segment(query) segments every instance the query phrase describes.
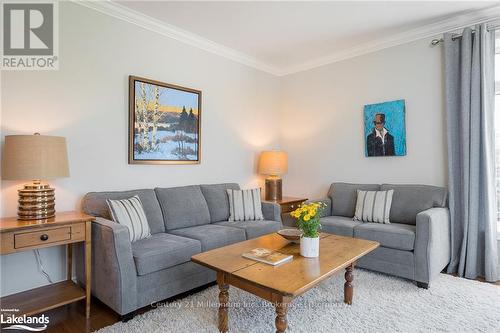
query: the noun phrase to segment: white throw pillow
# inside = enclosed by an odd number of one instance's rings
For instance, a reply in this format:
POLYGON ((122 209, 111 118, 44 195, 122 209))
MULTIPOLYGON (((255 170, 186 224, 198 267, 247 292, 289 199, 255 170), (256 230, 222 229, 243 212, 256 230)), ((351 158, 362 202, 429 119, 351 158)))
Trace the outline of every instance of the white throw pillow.
POLYGON ((354 220, 357 220, 365 222, 372 222, 390 224, 389 215, 391 207, 394 190, 380 191, 367 191, 357 190, 357 198, 355 215, 354 220))
POLYGON ((264 220, 263 213, 262 214, 261 195, 260 188, 256 188, 257 189, 237 190, 227 189, 230 207, 230 214, 229 221, 237 221, 260 220, 264 220))
POLYGON ((144 211, 142 203, 138 196, 135 196, 128 199, 118 200, 106 200, 109 208, 112 220, 127 227, 129 230, 130 241, 134 242, 151 236, 150 228, 144 211))

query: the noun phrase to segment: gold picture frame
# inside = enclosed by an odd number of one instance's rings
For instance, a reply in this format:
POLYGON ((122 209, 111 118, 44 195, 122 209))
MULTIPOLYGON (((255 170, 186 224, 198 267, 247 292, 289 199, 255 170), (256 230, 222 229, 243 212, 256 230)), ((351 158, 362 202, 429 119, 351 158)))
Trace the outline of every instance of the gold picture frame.
POLYGON ((129 139, 128 160, 129 164, 201 164, 201 115, 202 91, 135 76, 129 76, 129 139))

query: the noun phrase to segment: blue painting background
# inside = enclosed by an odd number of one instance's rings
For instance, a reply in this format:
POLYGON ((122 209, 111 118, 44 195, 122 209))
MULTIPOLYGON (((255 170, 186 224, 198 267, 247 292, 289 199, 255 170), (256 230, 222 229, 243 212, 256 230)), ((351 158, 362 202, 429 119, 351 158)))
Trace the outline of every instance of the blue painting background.
POLYGON ((394 138, 395 154, 397 156, 406 156, 406 140, 405 117, 405 100, 395 100, 397 101, 392 101, 374 104, 364 105, 364 121, 365 143, 365 155, 368 156, 366 141, 368 135, 373 132, 374 126, 373 122, 375 114, 380 113, 385 114, 385 127, 394 138))

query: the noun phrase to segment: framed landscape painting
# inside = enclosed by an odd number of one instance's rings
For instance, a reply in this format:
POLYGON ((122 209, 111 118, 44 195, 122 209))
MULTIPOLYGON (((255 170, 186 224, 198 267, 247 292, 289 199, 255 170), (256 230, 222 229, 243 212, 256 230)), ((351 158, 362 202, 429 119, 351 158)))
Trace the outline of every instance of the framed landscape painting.
POLYGON ((201 98, 201 91, 160 82, 133 76, 129 76, 129 164, 195 164, 200 163, 201 98))
POLYGON ((367 157, 378 156, 406 156, 406 140, 405 117, 405 100, 396 100, 387 102, 365 105, 364 110, 364 133, 366 142, 365 149, 365 154, 367 157))

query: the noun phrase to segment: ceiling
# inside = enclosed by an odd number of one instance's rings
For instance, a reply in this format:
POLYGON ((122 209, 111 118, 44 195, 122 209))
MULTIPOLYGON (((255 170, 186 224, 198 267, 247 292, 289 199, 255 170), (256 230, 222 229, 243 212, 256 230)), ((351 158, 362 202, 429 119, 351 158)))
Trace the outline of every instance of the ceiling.
POLYGON ((364 47, 376 49, 379 44, 383 46, 393 39, 401 38, 406 32, 417 31, 423 27, 432 27, 443 22, 451 25, 456 15, 478 19, 472 13, 489 9, 493 6, 498 6, 498 2, 467 1, 463 2, 452 1, 444 2, 429 1, 425 2, 284 2, 212 2, 208 1, 194 2, 140 1, 113 1, 123 7, 148 16, 169 26, 225 48, 235 52, 278 73, 284 74, 334 61, 364 47))

